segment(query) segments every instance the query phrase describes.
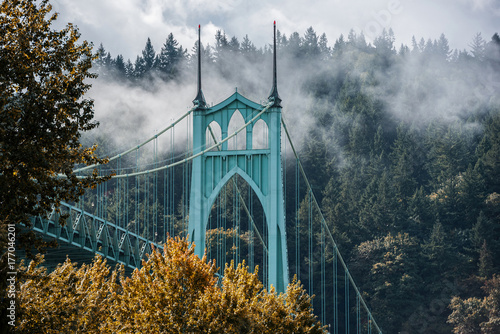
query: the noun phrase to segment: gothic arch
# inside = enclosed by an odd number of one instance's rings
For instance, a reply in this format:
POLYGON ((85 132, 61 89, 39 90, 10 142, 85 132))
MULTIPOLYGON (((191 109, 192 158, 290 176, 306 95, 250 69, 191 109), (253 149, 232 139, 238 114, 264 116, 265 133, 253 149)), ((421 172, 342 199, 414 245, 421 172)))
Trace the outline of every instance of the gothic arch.
MULTIPOLYGON (((219 194, 221 190, 230 180, 233 176, 237 174, 245 180, 255 193, 257 196, 261 205, 262 205, 267 221, 268 221, 268 209, 266 205, 265 197, 262 192, 258 185, 254 182, 250 176, 238 167, 235 167, 225 175, 219 182, 213 190, 207 201, 208 205, 208 208, 211 208, 215 200, 219 194)), ((205 233, 210 212, 211 211, 207 210, 206 215, 203 219, 205 233)))
MULTIPOLYGON (((231 116, 230 120, 228 124, 228 136, 232 134, 245 125, 245 120, 243 116, 240 111, 236 109, 231 116)), ((245 150, 247 146, 246 139, 245 131, 242 131, 228 141, 228 150, 245 150)))
POLYGON ((255 149, 266 149, 269 147, 268 138, 268 126, 266 122, 262 119, 260 119, 253 125, 252 134, 252 148, 255 149))
MULTIPOLYGON (((214 120, 207 127, 205 132, 206 134, 205 143, 206 141, 206 148, 208 148, 216 144, 217 143, 221 142, 222 138, 222 132, 221 127, 218 122, 214 120), (215 140, 214 142, 214 138, 215 136, 215 140)), ((216 147, 210 151, 217 151, 221 149, 217 147, 216 147)))

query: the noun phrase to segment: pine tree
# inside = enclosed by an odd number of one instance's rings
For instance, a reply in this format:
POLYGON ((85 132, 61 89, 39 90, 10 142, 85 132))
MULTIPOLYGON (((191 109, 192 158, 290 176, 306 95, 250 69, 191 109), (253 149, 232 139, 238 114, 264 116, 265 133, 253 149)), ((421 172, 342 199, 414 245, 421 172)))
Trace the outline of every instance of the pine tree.
POLYGON ((449 60, 451 55, 453 51, 450 49, 448 40, 445 36, 444 34, 441 34, 436 46, 436 51, 439 56, 443 59, 445 60, 449 60))
POLYGON ((483 277, 489 278, 493 272, 493 258, 492 254, 488 248, 488 246, 486 240, 484 240, 484 241, 479 254, 479 264, 478 262, 479 270, 479 275, 483 277))
POLYGON ((481 33, 477 33, 473 38, 471 42, 469 45, 471 49, 472 54, 476 60, 480 61, 484 60, 486 43, 481 35, 481 33))
POLYGON ((126 76, 126 67, 123 56, 119 54, 113 62, 114 63, 114 67, 115 73, 118 77, 119 78, 125 78, 126 76))
POLYGON ((486 122, 486 126, 484 134, 478 149, 479 160, 478 161, 478 168, 483 175, 485 182, 487 194, 495 192, 500 193, 500 161, 498 158, 500 154, 500 115, 494 112, 493 116, 489 117, 486 122))
POLYGON ((158 58, 158 70, 164 79, 175 79, 179 73, 181 63, 184 58, 184 52, 181 46, 178 46, 178 41, 174 37, 172 33, 170 33, 167 38, 165 43, 162 48, 160 54, 158 58))
POLYGON ((312 27, 309 27, 306 31, 302 40, 302 44, 303 52, 304 56, 308 57, 308 59, 314 59, 319 56, 321 52, 320 47, 318 43, 318 37, 316 33, 312 27))
MULTIPOLYGON (((141 63, 142 64, 138 66, 142 68, 141 72, 138 72, 139 76, 139 77, 143 77, 147 76, 149 79, 153 75, 153 71, 156 64, 156 54, 153 46, 149 37, 148 38, 144 49, 142 52, 141 63)), ((137 62, 135 67, 137 72, 137 62)))
POLYGON ((229 42, 228 45, 228 51, 232 53, 232 57, 235 57, 240 51, 240 44, 238 40, 234 35, 229 42))
POLYGON ((134 66, 133 65, 134 69, 133 75, 134 79, 141 79, 145 76, 146 72, 146 66, 144 58, 137 56, 134 66))
POLYGON ((330 59, 331 55, 331 50, 329 46, 328 45, 328 41, 327 37, 325 33, 323 33, 320 37, 318 44, 320 53, 321 55, 321 59, 325 61, 330 59))
POLYGON ((125 72, 126 76, 128 79, 132 79, 134 76, 134 66, 130 60, 131 59, 128 59, 125 65, 125 72))

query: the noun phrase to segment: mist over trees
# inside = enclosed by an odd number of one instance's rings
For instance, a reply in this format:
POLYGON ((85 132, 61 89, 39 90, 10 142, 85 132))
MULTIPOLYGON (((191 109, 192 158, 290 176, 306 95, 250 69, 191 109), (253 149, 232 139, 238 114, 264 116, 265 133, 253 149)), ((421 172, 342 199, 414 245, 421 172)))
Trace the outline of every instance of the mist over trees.
MULTIPOLYGON (((363 35, 353 31, 330 44, 325 34, 318 35, 311 26, 305 33, 278 34, 278 83, 284 106, 283 115, 298 146, 306 170, 331 229, 378 322, 386 333, 466 333, 498 333, 500 253, 500 37, 496 32, 489 40, 478 33, 471 38, 469 50, 453 50, 444 34, 434 39, 413 38, 411 45, 396 45, 393 30, 385 31, 370 44, 363 35)), ((160 50, 155 50, 151 40, 147 40, 143 51, 133 62, 110 54, 102 44, 95 64, 101 83, 118 83, 125 91, 134 87, 161 95, 162 84, 195 85, 197 43, 189 52, 169 34, 160 50)), ((246 36, 240 40, 217 31, 214 46, 202 44, 203 78, 206 90, 228 95, 226 88, 236 85, 248 96, 265 98, 271 86, 270 76, 272 51, 269 44, 258 48, 246 36)))

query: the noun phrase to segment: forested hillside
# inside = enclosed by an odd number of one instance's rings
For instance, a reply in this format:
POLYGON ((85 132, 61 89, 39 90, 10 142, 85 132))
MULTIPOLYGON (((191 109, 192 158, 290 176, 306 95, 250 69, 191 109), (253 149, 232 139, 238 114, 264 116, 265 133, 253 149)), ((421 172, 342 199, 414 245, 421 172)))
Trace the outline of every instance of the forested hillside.
MULTIPOLYGON (((414 38, 412 45, 395 46, 393 31, 385 32, 371 43, 353 32, 329 43, 325 34, 319 35, 311 27, 304 33, 278 34, 278 71, 280 95, 283 99, 283 114, 300 149, 300 155, 322 206, 322 210, 357 282, 385 333, 451 333, 500 333, 500 231, 500 38, 498 33, 486 41, 479 33, 470 40, 470 50, 452 50, 445 36, 427 40, 414 38)), ((101 44, 95 65, 101 87, 118 85, 124 89, 139 88, 144 91, 156 91, 164 84, 186 85, 195 83, 196 46, 190 51, 177 43, 172 33, 157 52, 149 38, 141 55, 133 62, 106 52, 101 44)), ((203 45, 203 81, 209 92, 217 92, 219 87, 236 86, 251 98, 266 98, 271 85, 271 47, 257 48, 246 35, 241 41, 217 31, 215 46, 203 45)), ((222 91, 213 98, 227 97, 231 92, 222 91)))

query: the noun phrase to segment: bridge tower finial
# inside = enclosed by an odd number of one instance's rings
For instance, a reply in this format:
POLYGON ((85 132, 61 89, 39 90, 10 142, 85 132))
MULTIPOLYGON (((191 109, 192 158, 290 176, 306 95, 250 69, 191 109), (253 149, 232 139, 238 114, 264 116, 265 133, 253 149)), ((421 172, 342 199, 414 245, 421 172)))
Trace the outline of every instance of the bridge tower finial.
POLYGON ((196 109, 205 109, 206 107, 206 102, 202 91, 201 78, 201 25, 199 25, 198 28, 198 61, 197 82, 197 95, 193 102, 196 107, 196 109))
POLYGON ((273 60, 273 86, 270 95, 268 99, 273 102, 273 103, 272 107, 276 107, 281 108, 281 101, 282 101, 278 93, 277 84, 277 60, 276 56, 277 52, 276 51, 277 47, 276 34, 276 21, 274 21, 274 27, 273 60))

